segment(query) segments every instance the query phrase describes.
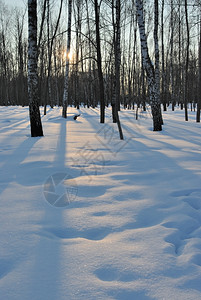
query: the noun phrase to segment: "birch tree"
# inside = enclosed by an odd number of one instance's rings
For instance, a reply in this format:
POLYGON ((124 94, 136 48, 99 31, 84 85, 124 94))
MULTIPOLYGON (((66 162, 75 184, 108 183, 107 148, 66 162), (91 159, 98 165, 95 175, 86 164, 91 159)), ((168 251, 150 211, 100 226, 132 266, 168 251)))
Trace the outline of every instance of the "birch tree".
POLYGON ((69 54, 70 54, 71 36, 71 31, 72 7, 72 0, 69 0, 68 3, 68 19, 67 36, 67 43, 66 60, 66 69, 64 82, 64 86, 63 103, 63 108, 62 115, 65 119, 67 116, 67 110, 69 91, 69 65, 70 59, 69 54))
POLYGON ((99 86, 100 104, 100 123, 104 123, 105 117, 105 105, 104 86, 103 76, 102 67, 102 60, 101 51, 100 32, 100 4, 98 4, 98 0, 95 0, 94 2, 95 14, 96 33, 96 41, 97 59, 98 72, 99 86))
MULTIPOLYGON (((49 13, 50 15, 49 9, 50 3, 49 5, 49 0, 48 1, 48 10, 47 8, 48 13, 47 22, 48 22, 47 26, 48 32, 48 65, 47 86, 48 86, 47 90, 48 96, 48 100, 51 106, 52 107, 53 107, 53 103, 51 86, 52 73, 51 75, 52 69, 52 63, 53 47, 58 29, 61 16, 62 8, 63 4, 63 0, 60 1, 60 5, 58 17, 56 23, 53 34, 50 40, 49 36, 49 17, 50 19, 49 13), (50 41, 50 43, 49 44, 49 39, 50 41)), ((45 115, 46 113, 46 106, 45 104, 44 113, 45 115)))
POLYGON ((162 64, 162 82, 161 87, 162 93, 162 99, 163 107, 164 111, 167 111, 166 99, 165 94, 165 63, 164 46, 164 3, 165 5, 164 0, 162 0, 161 15, 161 48, 162 64))
POLYGON ((199 20, 200 18, 199 23, 199 51, 198 49, 199 55, 199 70, 198 87, 198 92, 197 109, 196 118, 196 122, 200 122, 200 118, 201 104, 201 4, 200 6, 200 13, 199 20))
POLYGON ((24 60, 24 50, 25 44, 23 40, 23 34, 24 24, 25 12, 21 15, 19 10, 16 10, 16 43, 17 49, 16 54, 18 65, 18 77, 16 81, 16 102, 19 104, 21 101, 22 105, 25 105, 25 98, 24 100, 25 92, 25 84, 24 75, 25 71, 24 60))
POLYGON ((38 83, 37 62, 38 58, 37 47, 37 0, 28 0, 28 87, 29 109, 30 120, 31 132, 31 137, 43 136, 43 132, 40 114, 39 106, 38 83))
POLYGON ((160 79, 159 60, 160 57, 159 52, 159 47, 158 36, 159 18, 159 9, 158 0, 154 0, 154 36, 155 54, 155 74, 154 72, 155 80, 156 90, 158 102, 158 109, 160 112, 161 121, 161 125, 163 125, 163 123, 161 111, 161 107, 160 92, 160 79))
POLYGON ((75 105, 79 110, 79 95, 80 97, 79 88, 79 62, 81 62, 81 69, 83 74, 83 66, 82 51, 81 34, 82 24, 83 0, 77 0, 75 1, 74 2, 74 12, 75 24, 76 30, 75 28, 76 34, 76 46, 75 61, 75 65, 74 76, 75 74, 74 84, 75 88, 74 89, 74 101, 75 105))
POLYGON ((186 28, 187 37, 186 54, 185 72, 185 80, 184 95, 185 99, 184 97, 185 114, 185 121, 188 121, 188 117, 187 100, 188 82, 188 78, 189 60, 189 56, 190 38, 189 26, 188 15, 187 0, 185 0, 185 10, 186 28))
POLYGON ((171 33, 170 42, 170 77, 171 91, 171 95, 172 111, 174 111, 175 103, 175 91, 174 74, 174 65, 173 61, 174 45, 174 36, 175 32, 174 15, 174 5, 173 0, 171 0, 170 6, 171 6, 170 26, 171 33))
POLYGON ((158 17, 159 14, 158 9, 158 0, 154 0, 154 9, 155 7, 154 17, 155 21, 154 22, 154 35, 155 53, 155 77, 156 87, 159 92, 160 90, 160 86, 159 69, 159 53, 158 36, 158 22, 159 24, 158 17))
MULTIPOLYGON (((113 115, 113 122, 116 121, 118 126, 120 138, 121 139, 123 140, 123 134, 120 121, 118 112, 120 105, 120 71, 121 57, 120 36, 120 18, 121 14, 120 11, 121 7, 121 3, 120 0, 116 0, 114 6, 114 1, 112 1, 112 10, 113 8, 113 11, 115 6, 116 14, 116 22, 113 21, 114 31, 114 53, 115 67, 114 86, 113 97, 112 101, 113 115)), ((113 14, 114 16, 114 11, 113 14)))
POLYGON ((137 14, 138 24, 140 35, 141 47, 143 66, 144 67, 146 71, 148 84, 150 101, 153 119, 153 130, 156 131, 161 131, 162 129, 162 119, 160 107, 159 95, 159 91, 156 83, 154 67, 149 55, 148 48, 147 39, 145 31, 145 26, 143 8, 143 1, 141 0, 136 0, 136 4, 137 14))

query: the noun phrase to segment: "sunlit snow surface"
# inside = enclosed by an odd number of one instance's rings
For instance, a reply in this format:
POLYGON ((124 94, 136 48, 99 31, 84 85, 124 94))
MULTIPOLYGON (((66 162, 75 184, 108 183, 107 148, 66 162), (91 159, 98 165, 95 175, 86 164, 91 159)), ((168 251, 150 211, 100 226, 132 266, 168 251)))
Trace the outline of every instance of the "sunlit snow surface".
POLYGON ((1 107, 0 123, 0 299, 9 300, 142 300, 152 299, 177 300, 201 300, 201 124, 195 122, 195 112, 189 112, 189 122, 184 122, 184 112, 177 110, 164 113, 164 127, 162 132, 153 132, 150 113, 140 113, 137 122, 132 111, 122 110, 120 114, 125 140, 119 141, 117 125, 112 123, 110 107, 106 109, 106 124, 99 124, 99 109, 80 108, 81 115, 75 122, 72 117, 79 111, 69 107, 67 120, 61 118, 61 108, 48 109, 46 116, 41 115, 45 137, 39 138, 30 138, 28 107, 1 107))

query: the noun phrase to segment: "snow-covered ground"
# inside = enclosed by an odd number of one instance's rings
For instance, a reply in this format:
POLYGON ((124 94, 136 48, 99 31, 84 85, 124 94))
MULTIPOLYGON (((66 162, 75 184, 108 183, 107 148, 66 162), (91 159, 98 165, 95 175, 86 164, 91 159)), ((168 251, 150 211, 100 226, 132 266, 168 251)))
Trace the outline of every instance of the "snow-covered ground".
POLYGON ((195 112, 189 112, 189 122, 184 122, 184 112, 178 110, 174 112, 170 111, 163 113, 165 125, 162 132, 153 132, 150 113, 141 113, 137 122, 132 111, 121 111, 120 116, 122 123, 125 140, 120 142, 116 124, 112 124, 110 108, 106 109, 106 124, 99 124, 99 109, 80 108, 81 116, 74 122, 72 115, 78 112, 73 108, 68 108, 69 118, 65 120, 61 118, 61 108, 48 109, 47 115, 42 117, 43 127, 45 136, 40 138, 30 138, 28 107, 1 107, 0 124, 0 299, 7 300, 145 300, 149 299, 180 300, 201 300, 201 124, 195 122, 195 112))

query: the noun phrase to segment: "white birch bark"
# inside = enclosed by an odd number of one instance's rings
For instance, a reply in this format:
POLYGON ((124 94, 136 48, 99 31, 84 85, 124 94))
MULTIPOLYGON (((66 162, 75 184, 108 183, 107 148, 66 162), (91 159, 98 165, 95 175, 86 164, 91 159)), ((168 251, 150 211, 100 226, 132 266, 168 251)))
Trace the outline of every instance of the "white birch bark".
POLYGON ((38 100, 38 83, 37 62, 38 58, 37 47, 37 0, 28 0, 28 87, 29 109, 30 120, 31 132, 31 137, 43 136, 43 133, 38 100))
POLYGON ((98 0, 95 0, 94 3, 95 14, 96 36, 96 43, 97 59, 98 75, 99 81, 99 85, 100 103, 100 123, 104 123, 105 121, 105 98, 104 85, 102 67, 102 58, 101 49, 100 30, 100 4, 98 4, 98 0))
POLYGON ((174 36, 175 32, 174 23, 174 5, 173 0, 171 0, 171 4, 170 2, 171 8, 170 25, 171 29, 170 46, 170 77, 171 91, 171 95, 172 111, 174 111, 175 102, 175 98, 174 75, 173 61, 174 43, 174 36))
POLYGON ((161 45, 162 67, 162 96, 163 108, 165 112, 167 110, 167 106, 165 94, 165 63, 164 46, 164 4, 165 6, 164 0, 162 0, 161 9, 161 45))
POLYGON ((121 38, 120 27, 120 20, 121 14, 120 10, 121 8, 121 4, 120 0, 116 0, 116 29, 114 41, 115 45, 114 44, 115 52, 115 84, 116 82, 115 91, 115 114, 116 120, 118 127, 120 138, 122 140, 124 139, 120 121, 119 117, 118 110, 120 110, 120 75, 121 55, 121 47, 120 42, 121 38))
POLYGON ((185 10, 186 28, 187 38, 186 53, 186 57, 185 74, 185 80, 184 97, 185 115, 185 121, 188 121, 188 103, 187 105, 188 99, 187 100, 188 92, 187 94, 188 89, 188 78, 189 60, 189 56, 190 38, 189 24, 188 17, 188 13, 187 0, 185 0, 185 10))
POLYGON ((154 35, 155 53, 155 68, 154 72, 156 88, 156 92, 158 101, 158 110, 160 110, 161 122, 162 126, 163 124, 161 109, 160 91, 160 77, 159 60, 160 56, 159 51, 158 34, 159 18, 158 4, 158 0, 154 0, 155 2, 155 11, 154 16, 155 14, 154 27, 154 35))
POLYGON ((199 56, 199 76, 198 81, 199 85, 198 86, 198 92, 197 109, 196 118, 196 122, 200 122, 200 118, 201 104, 201 5, 200 7, 200 19, 199 23, 200 21, 199 28, 200 32, 199 33, 199 50, 198 48, 199 56))
POLYGON ((155 4, 155 11, 154 16, 155 14, 154 29, 154 35, 155 53, 155 76, 156 88, 159 93, 160 89, 160 85, 159 62, 159 52, 158 35, 158 0, 154 0, 155 4))
POLYGON ((148 84, 150 101, 152 111, 153 121, 153 130, 156 131, 160 131, 162 130, 162 126, 161 121, 162 119, 161 115, 160 104, 158 94, 159 96, 159 91, 157 91, 157 85, 155 79, 155 72, 153 64, 150 59, 148 48, 147 39, 145 31, 145 27, 143 9, 143 1, 141 0, 136 0, 137 17, 140 35, 141 45, 141 49, 143 65, 146 71, 148 84))

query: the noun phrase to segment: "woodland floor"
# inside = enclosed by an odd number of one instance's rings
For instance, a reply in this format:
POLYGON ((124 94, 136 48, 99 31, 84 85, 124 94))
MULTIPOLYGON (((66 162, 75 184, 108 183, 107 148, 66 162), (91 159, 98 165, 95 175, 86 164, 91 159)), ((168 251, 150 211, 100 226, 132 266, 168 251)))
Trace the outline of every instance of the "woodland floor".
POLYGON ((112 123, 110 107, 106 109, 106 124, 99 124, 99 109, 80 108, 81 116, 75 121, 72 116, 78 111, 69 107, 67 120, 61 118, 61 108, 48 109, 47 115, 42 117, 44 137, 31 139, 30 134, 28 107, 1 107, 0 122, 0 281, 0 299, 11 300, 99 300, 154 300, 201 300, 201 124, 195 122, 195 112, 189 112, 189 122, 184 122, 184 112, 179 110, 164 112, 164 126, 162 132, 153 132, 150 112, 140 112, 137 122, 132 111, 122 110, 120 114, 125 140, 120 142, 116 124, 112 123))

